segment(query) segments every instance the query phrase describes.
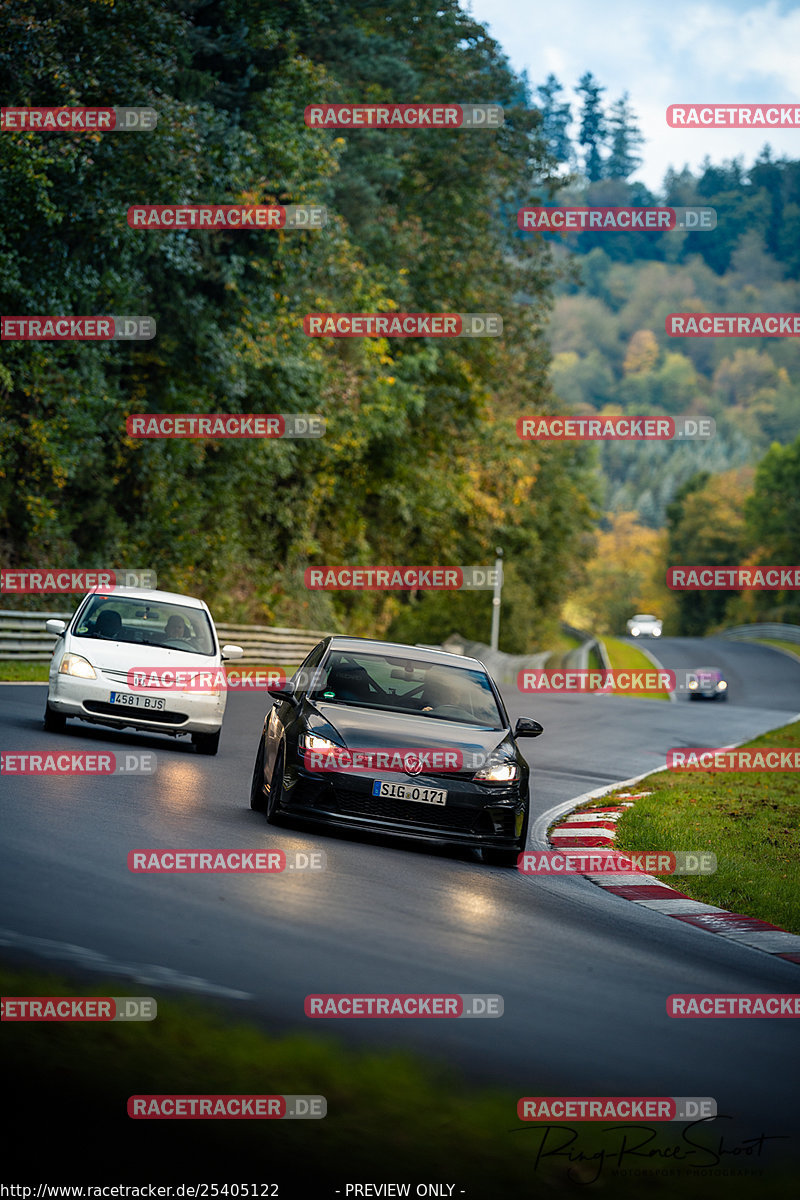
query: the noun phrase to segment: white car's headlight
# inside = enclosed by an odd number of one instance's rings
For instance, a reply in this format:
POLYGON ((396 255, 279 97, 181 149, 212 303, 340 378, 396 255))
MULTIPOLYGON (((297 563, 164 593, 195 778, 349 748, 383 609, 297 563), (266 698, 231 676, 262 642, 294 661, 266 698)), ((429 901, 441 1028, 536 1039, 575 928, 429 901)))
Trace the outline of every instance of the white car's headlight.
POLYGON ((716 684, 717 690, 723 691, 727 689, 727 681, 721 680, 716 684))
POLYGON ((507 761, 487 765, 476 772, 473 777, 473 781, 497 783, 510 783, 516 781, 519 777, 519 768, 515 762, 507 761))
POLYGON ((657 637, 661 635, 661 629, 658 627, 654 627, 653 630, 653 636, 657 637))
POLYGON ((299 737, 299 744, 301 749, 315 752, 334 753, 341 751, 343 747, 322 736, 306 731, 299 737))
POLYGON ((688 686, 689 690, 698 690, 699 684, 697 680, 694 679, 689 681, 688 686))
POLYGON ((84 658, 75 654, 67 653, 63 656, 58 673, 88 679, 96 678, 96 672, 90 663, 84 658))
POLYGON ((640 631, 638 625, 632 626, 630 631, 632 636, 637 637, 640 631))

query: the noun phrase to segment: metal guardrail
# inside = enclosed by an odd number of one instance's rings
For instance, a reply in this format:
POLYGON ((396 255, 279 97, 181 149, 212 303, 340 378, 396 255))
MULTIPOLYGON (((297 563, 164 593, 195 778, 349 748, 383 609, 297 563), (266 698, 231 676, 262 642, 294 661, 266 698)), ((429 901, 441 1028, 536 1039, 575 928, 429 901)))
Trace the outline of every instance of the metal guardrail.
POLYGON ((75 609, 71 611, 23 612, 8 610, 0 610, 0 660, 46 661, 50 659, 56 638, 45 630, 45 620, 52 619, 70 620, 75 609))
MULTIPOLYGON (((492 649, 487 644, 467 641, 457 634, 452 634, 442 646, 431 647, 479 659, 484 663, 492 676, 499 683, 516 685, 519 670, 545 668, 554 651, 546 650, 527 655, 511 655, 492 649)), ((561 629, 571 636, 581 640, 581 645, 563 655, 563 667, 570 669, 587 669, 591 650, 596 650, 603 666, 610 669, 610 664, 604 645, 589 633, 561 623, 561 629)))
MULTIPOLYGON (((283 627, 271 627, 220 622, 215 624, 220 643, 240 644, 245 652, 242 663, 260 663, 280 666, 297 666, 327 633, 323 631, 306 630, 283 627)), ((49 619, 69 620, 75 611, 24 612, 0 609, 0 661, 49 661, 57 638, 45 630, 45 622, 49 619)))
POLYGON ((454 633, 442 646, 430 647, 469 657, 473 657, 483 662, 494 679, 499 683, 510 685, 516 685, 519 670, 539 668, 544 666, 551 652, 545 651, 528 655, 508 655, 483 643, 468 641, 454 633))
POLYGON ((299 665, 313 648, 332 631, 318 631, 281 627, 271 627, 222 623, 215 623, 218 636, 221 644, 228 643, 239 645, 245 650, 242 663, 262 663, 272 665, 299 665))
POLYGON ((743 625, 722 631, 718 636, 739 640, 746 640, 762 638, 772 638, 800 644, 800 626, 790 624, 770 623, 760 623, 762 624, 743 625))
POLYGON ((586 670, 589 665, 589 656, 591 652, 595 651, 604 669, 610 669, 611 665, 604 643, 590 633, 562 622, 560 626, 563 632, 580 640, 581 644, 564 655, 564 666, 569 669, 575 669, 586 670))

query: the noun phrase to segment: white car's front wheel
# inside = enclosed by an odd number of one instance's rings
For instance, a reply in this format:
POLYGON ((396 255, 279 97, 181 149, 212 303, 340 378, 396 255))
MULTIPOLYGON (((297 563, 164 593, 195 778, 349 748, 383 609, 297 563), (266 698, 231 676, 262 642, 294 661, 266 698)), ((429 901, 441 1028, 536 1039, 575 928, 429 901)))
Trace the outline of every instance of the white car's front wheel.
POLYGON ((208 755, 216 755, 218 750, 221 730, 217 730, 214 734, 206 734, 200 733, 192 735, 192 742, 199 754, 208 755))
POLYGON ((47 732, 60 733, 64 733, 66 726, 66 717, 53 709, 47 700, 44 718, 44 728, 47 732))

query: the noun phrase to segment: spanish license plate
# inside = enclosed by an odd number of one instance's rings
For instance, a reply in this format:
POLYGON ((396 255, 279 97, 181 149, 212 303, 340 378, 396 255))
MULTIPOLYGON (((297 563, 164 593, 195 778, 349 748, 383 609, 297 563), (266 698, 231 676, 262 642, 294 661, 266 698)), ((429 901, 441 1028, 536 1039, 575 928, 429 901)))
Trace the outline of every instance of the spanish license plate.
POLYGON ((130 693, 111 692, 110 697, 110 703, 114 705, 152 710, 164 710, 166 707, 166 699, 130 693))
POLYGON ((418 785, 383 781, 373 781, 372 796, 386 797, 431 804, 445 805, 447 797, 447 791, 418 785))

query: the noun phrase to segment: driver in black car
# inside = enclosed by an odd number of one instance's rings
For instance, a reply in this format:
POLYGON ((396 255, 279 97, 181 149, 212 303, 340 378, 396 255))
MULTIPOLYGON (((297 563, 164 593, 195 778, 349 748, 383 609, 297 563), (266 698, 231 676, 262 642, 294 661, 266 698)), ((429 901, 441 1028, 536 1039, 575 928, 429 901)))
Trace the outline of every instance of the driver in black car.
POLYGON ((463 700, 449 675, 441 671, 431 670, 428 675, 425 685, 423 696, 424 703, 421 711, 428 712, 447 706, 462 707, 463 700))

